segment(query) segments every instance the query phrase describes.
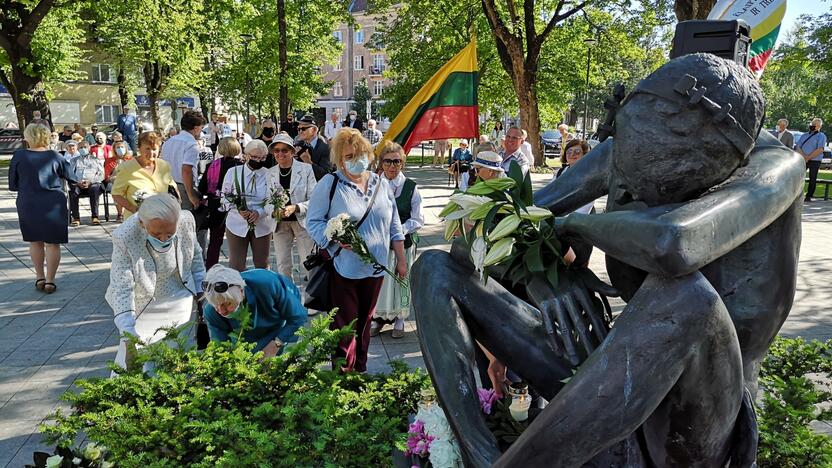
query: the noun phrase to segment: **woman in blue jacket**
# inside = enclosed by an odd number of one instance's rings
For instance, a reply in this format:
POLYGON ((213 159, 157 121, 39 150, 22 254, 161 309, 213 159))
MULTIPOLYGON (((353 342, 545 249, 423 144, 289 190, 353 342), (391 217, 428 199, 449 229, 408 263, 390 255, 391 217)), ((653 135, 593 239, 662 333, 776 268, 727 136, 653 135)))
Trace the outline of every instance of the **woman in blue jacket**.
POLYGON ((295 285, 286 277, 272 271, 263 269, 253 269, 242 272, 217 264, 210 269, 206 275, 204 284, 206 304, 204 314, 212 341, 227 341, 232 334, 239 333, 240 326, 239 313, 241 306, 248 306, 250 314, 249 328, 243 332, 242 338, 246 341, 256 343, 255 351, 262 351, 265 357, 274 357, 283 351, 285 344, 297 341, 296 331, 306 323, 307 310, 303 307, 299 291, 295 285))

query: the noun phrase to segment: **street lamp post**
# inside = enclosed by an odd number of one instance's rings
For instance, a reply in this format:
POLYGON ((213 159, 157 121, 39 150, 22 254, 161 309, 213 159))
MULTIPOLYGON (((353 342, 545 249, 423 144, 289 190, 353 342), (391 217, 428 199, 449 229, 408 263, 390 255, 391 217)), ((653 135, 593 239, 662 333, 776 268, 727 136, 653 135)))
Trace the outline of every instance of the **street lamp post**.
POLYGON ((246 104, 246 114, 243 120, 243 131, 245 131, 245 126, 250 114, 250 89, 251 85, 249 75, 249 71, 248 48, 249 42, 253 40, 254 36, 250 34, 241 34, 240 36, 243 42, 244 48, 244 53, 246 65, 246 73, 245 71, 246 79, 246 94, 245 98, 246 104))
POLYGON ((591 51, 593 46, 597 44, 597 39, 591 37, 583 40, 587 47, 586 81, 585 88, 585 96, 583 120, 582 124, 583 138, 587 140, 587 125, 588 105, 589 83, 589 79, 591 59, 591 51))

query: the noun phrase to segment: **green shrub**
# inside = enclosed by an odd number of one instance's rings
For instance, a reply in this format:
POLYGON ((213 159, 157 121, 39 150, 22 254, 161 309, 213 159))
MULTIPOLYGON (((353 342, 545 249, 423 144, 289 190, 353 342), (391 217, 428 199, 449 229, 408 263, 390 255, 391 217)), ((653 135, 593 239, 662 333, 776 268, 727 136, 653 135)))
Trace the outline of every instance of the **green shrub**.
POLYGON ((79 433, 107 449, 107 458, 120 467, 309 466, 374 466, 389 465, 392 450, 399 435, 407 430, 407 416, 415 411, 421 388, 427 383, 426 375, 399 362, 391 363, 393 372, 382 375, 343 374, 330 370, 328 361, 337 341, 348 331, 329 331, 330 317, 320 317, 300 333, 301 341, 276 358, 260 361, 261 353, 252 354, 250 344, 212 343, 203 351, 176 349, 159 343, 139 352, 139 360, 152 360, 156 363, 155 376, 124 372, 115 379, 92 379, 79 383, 82 392, 63 396, 73 405, 70 415, 58 414, 54 423, 41 428, 49 439, 61 447, 70 447, 79 433))
POLYGON ((809 378, 806 374, 818 374, 827 381, 832 380, 832 346, 829 342, 807 341, 801 339, 777 338, 771 347, 762 367, 760 375, 760 385, 763 392, 761 406, 758 412, 758 421, 760 432, 758 455, 758 463, 761 468, 799 468, 832 466, 832 445, 828 436, 816 433, 809 425, 813 420, 829 420, 832 413, 827 407, 832 398, 832 394, 809 378))

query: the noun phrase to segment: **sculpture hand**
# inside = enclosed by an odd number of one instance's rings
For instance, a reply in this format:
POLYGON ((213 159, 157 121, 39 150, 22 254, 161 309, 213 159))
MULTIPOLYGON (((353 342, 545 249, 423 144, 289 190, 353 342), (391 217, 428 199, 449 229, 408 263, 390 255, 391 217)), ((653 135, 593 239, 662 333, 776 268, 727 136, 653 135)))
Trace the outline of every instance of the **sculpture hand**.
POLYGON ((492 359, 489 363, 487 371, 489 377, 491 381, 492 387, 499 399, 503 397, 503 390, 506 380, 507 367, 503 363, 496 359, 492 359))

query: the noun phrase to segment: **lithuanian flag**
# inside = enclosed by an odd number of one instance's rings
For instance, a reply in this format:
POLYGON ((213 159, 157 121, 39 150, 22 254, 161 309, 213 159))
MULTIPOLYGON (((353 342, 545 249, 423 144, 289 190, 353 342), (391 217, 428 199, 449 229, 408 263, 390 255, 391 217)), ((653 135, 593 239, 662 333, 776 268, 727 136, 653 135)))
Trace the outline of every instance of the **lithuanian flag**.
POLYGON ((430 78, 399 113, 391 124, 383 140, 376 148, 380 152, 385 140, 391 140, 400 144, 406 153, 421 141, 452 138, 478 138, 477 64, 476 41, 472 40, 466 47, 449 61, 430 78))
POLYGON ((749 54, 749 68, 759 78, 762 74, 771 55, 780 31, 781 24, 785 14, 787 0, 721 0, 716 3, 708 17, 709 20, 730 20, 741 19, 748 23, 751 28, 751 34, 752 42, 749 54))

